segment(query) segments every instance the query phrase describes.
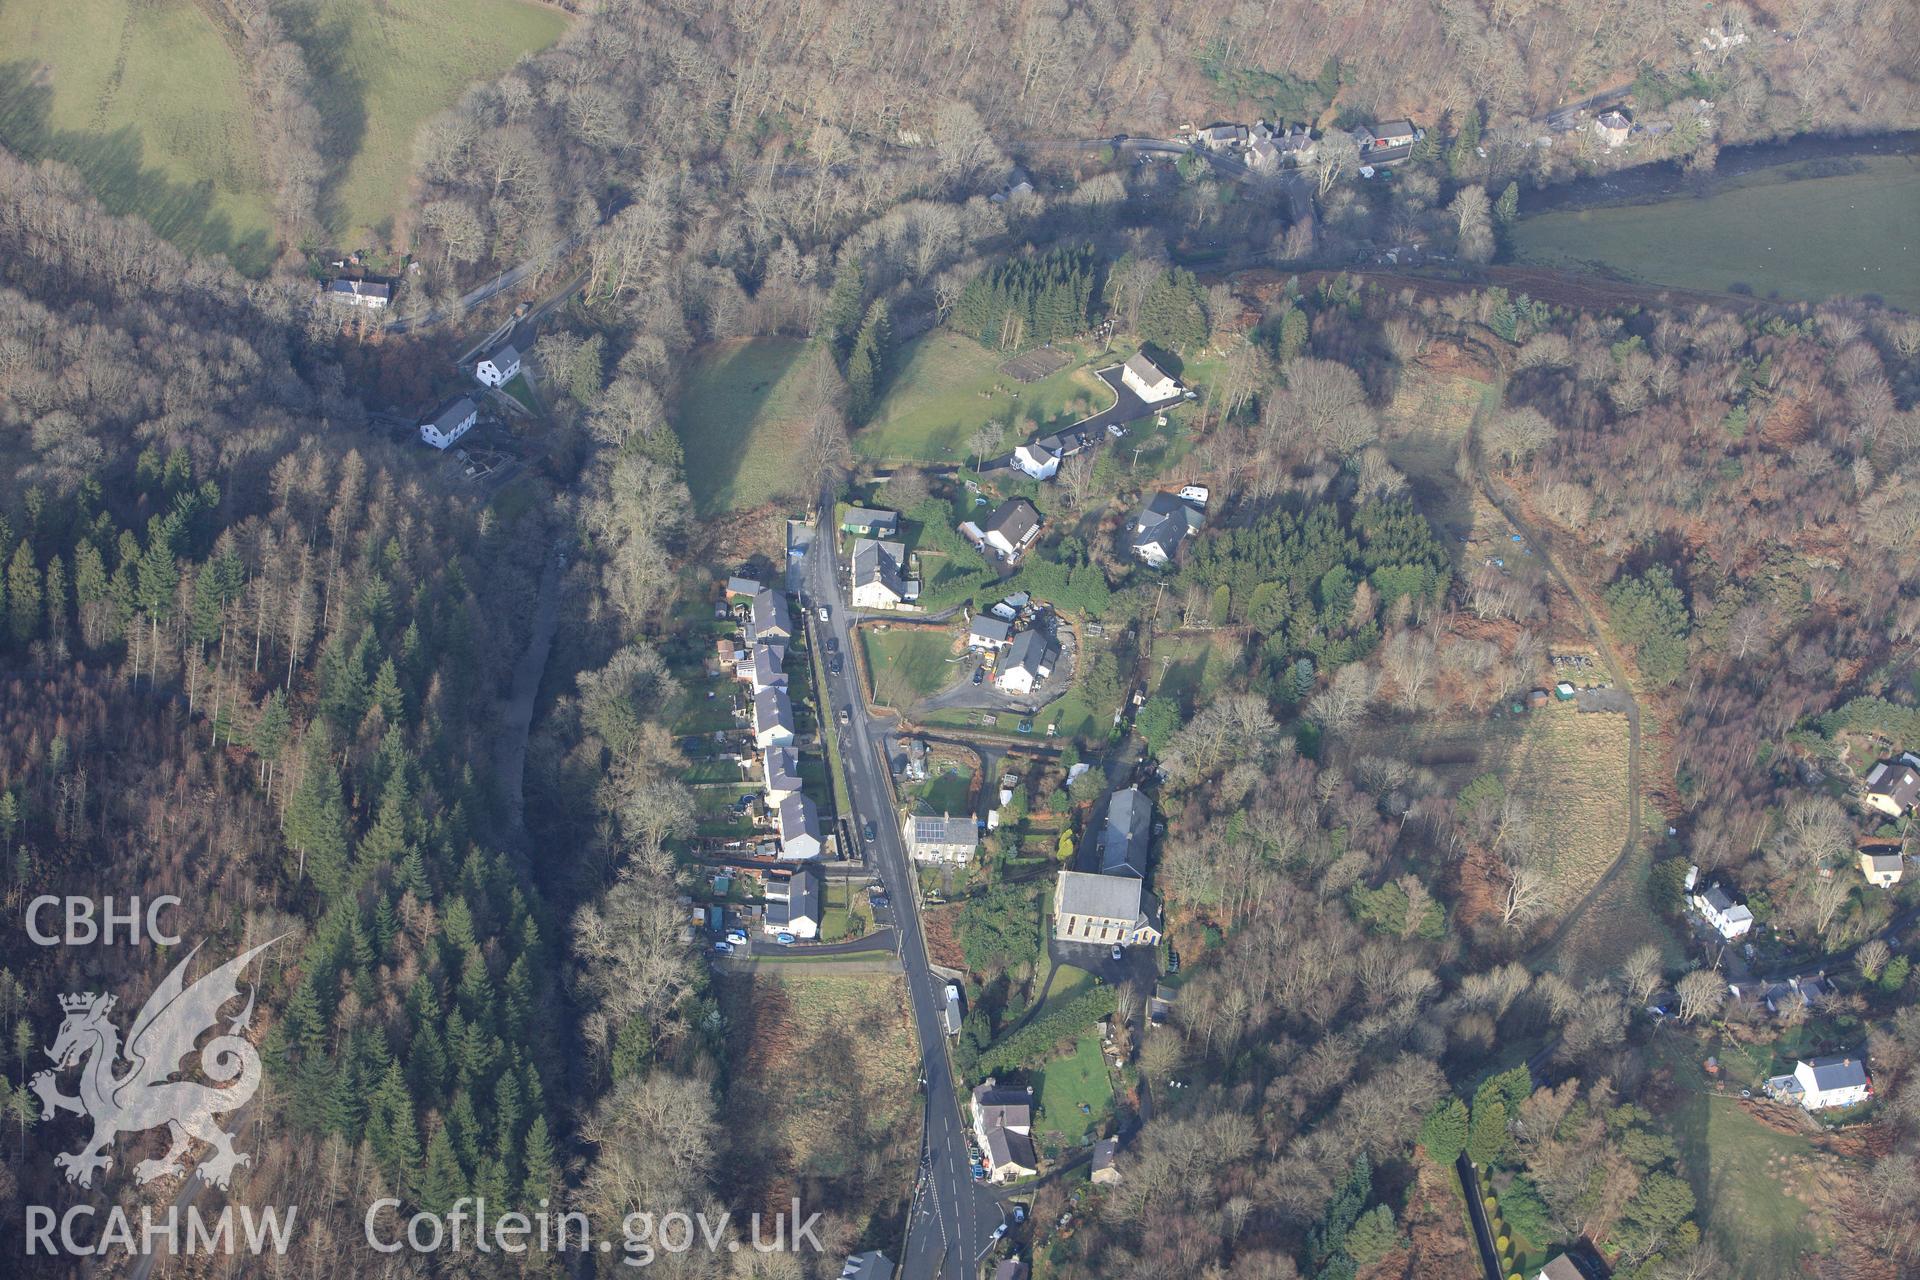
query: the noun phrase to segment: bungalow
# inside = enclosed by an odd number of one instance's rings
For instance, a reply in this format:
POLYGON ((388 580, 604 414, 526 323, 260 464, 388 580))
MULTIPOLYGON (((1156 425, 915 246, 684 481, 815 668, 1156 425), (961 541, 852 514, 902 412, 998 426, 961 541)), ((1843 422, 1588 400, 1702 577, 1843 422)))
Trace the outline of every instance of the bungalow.
POLYGON ((821 873, 815 866, 798 867, 789 877, 767 876, 763 890, 767 903, 763 919, 763 930, 769 934, 788 933, 801 940, 817 938, 820 926, 823 879, 821 873))
POLYGON ((1012 455, 1014 466, 1033 479, 1043 481, 1051 478, 1057 473, 1061 460, 1058 454, 1035 443, 1023 443, 1015 448, 1012 455))
POLYGON ((803 861, 819 858, 823 851, 817 808, 811 798, 803 794, 790 794, 780 802, 777 813, 781 847, 779 856, 782 860, 803 861))
POLYGON ((1178 495, 1162 491, 1154 493, 1135 516, 1129 538, 1129 547, 1136 559, 1155 567, 1168 563, 1184 540, 1204 525, 1204 513, 1191 502, 1178 495))
POLYGON ((1156 923, 1158 905, 1141 880, 1130 876, 1112 876, 1066 871, 1057 878, 1054 899, 1054 936, 1059 941, 1128 946, 1157 944, 1162 935, 1156 923))
POLYGON ((1897 846, 1892 848, 1862 848, 1858 854, 1860 869, 1869 884, 1885 888, 1893 886, 1899 882, 1903 873, 1903 858, 1897 846))
POLYGON ((481 359, 476 366, 475 373, 477 380, 488 386, 499 387, 517 375, 521 368, 521 354, 513 344, 509 342, 481 359))
POLYGON ((420 424, 419 431, 422 440, 437 449, 444 449, 468 432, 477 423, 478 409, 474 401, 465 396, 459 396, 438 409, 420 424))
POLYGON ((1022 497, 1005 501, 990 514, 982 526, 984 542, 1004 559, 1010 562, 1019 556, 1037 536, 1041 527, 1041 518, 1033 504, 1022 497))
POLYGON ((371 310, 385 309, 391 301, 391 285, 365 280, 338 278, 327 283, 323 291, 330 299, 371 310))
POLYGON ((1143 402, 1152 404, 1175 397, 1179 392, 1179 383, 1159 368, 1143 353, 1137 353, 1125 362, 1122 371, 1122 383, 1135 392, 1143 402))
POLYGON ((884 1254, 876 1250, 850 1256, 844 1264, 839 1280, 893 1280, 894 1265, 884 1254))
POLYGON ((767 749, 762 755, 762 771, 766 802, 769 808, 777 809, 787 798, 800 793, 802 785, 798 771, 799 755, 793 747, 778 746, 767 749))
POLYGON ((1041 631, 1030 628, 1014 638, 995 676, 995 683, 1002 691, 1017 696, 1028 696, 1040 681, 1049 676, 1059 655, 1058 647, 1041 631))
POLYGON ((1106 1185, 1121 1182, 1121 1175, 1115 1164, 1119 1146, 1119 1138, 1111 1137, 1096 1143, 1093 1152, 1090 1179, 1094 1185, 1106 1185))
POLYGON ((1868 1100, 1872 1094, 1871 1082, 1861 1058, 1848 1054, 1797 1061, 1793 1074, 1769 1079, 1766 1088, 1770 1094, 1798 1104, 1809 1111, 1854 1105, 1868 1100))
POLYGON ((905 820, 903 831, 909 856, 916 861, 963 863, 969 860, 976 849, 978 841, 976 821, 969 815, 940 815, 910 814, 905 820))
POLYGON ((1015 1177, 1030 1176, 1038 1172, 1038 1158, 1031 1137, 1032 1088, 999 1088, 992 1077, 972 1091, 971 1106, 974 1132, 991 1182, 1003 1182, 1015 1177))
POLYGON ((851 506, 846 510, 841 523, 841 530, 857 535, 891 537, 899 533, 899 513, 891 510, 851 506))
POLYGON ((756 747, 763 750, 779 746, 791 746, 795 739, 793 711, 786 689, 777 686, 760 691, 754 698, 752 723, 756 747))
POLYGON ((1144 879, 1149 849, 1152 805, 1150 799, 1135 786, 1114 792, 1110 800, 1106 823, 1101 836, 1101 874, 1107 876, 1130 876, 1144 879))
MULTIPOLYGON (((1362 158, 1367 158, 1370 152, 1408 147, 1425 136, 1424 131, 1418 128, 1408 119, 1376 125, 1363 125, 1353 130, 1353 136, 1360 147, 1362 158)), ((1373 158, 1372 163, 1381 163, 1383 158, 1373 158)))
POLYGON ((756 641, 777 640, 783 642, 791 639, 793 627, 787 599, 784 592, 764 587, 753 595, 748 626, 750 637, 756 641))
POLYGON ((998 649, 1010 640, 1012 632, 1012 622, 987 614, 976 614, 970 622, 967 639, 968 649, 979 652, 990 652, 998 649))
POLYGON ((902 569, 906 554, 903 543, 893 541, 881 541, 862 537, 856 540, 851 559, 851 603, 858 609, 893 609, 919 597, 918 582, 905 579, 902 569))
POLYGON ((1892 817, 1901 817, 1920 802, 1920 757, 1907 753, 1897 758, 1877 762, 1867 776, 1865 798, 1868 805, 1892 817))
POLYGON ((1704 892, 1694 894, 1691 900, 1693 906, 1712 927, 1727 941, 1745 935, 1753 926, 1753 916, 1746 906, 1733 900, 1718 884, 1712 884, 1704 892))

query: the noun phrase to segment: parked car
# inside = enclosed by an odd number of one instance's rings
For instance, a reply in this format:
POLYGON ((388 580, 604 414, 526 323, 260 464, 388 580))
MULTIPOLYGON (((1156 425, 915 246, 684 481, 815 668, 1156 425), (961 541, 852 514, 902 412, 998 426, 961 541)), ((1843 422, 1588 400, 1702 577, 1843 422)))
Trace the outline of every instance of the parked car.
POLYGON ((997 1241, 1004 1237, 1008 1229, 1008 1224, 1005 1222, 996 1227, 990 1236, 990 1241, 997 1241))
POLYGON ((883 895, 870 898, 870 905, 875 908, 886 908, 890 906, 890 899, 883 895))
POLYGON ((837 654, 832 654, 829 659, 829 668, 830 674, 835 675, 841 674, 843 669, 843 660, 841 656, 837 654))
POLYGON ((865 840, 870 843, 874 841, 877 837, 877 831, 875 825, 870 819, 863 823, 862 833, 865 840))
POLYGON ((820 622, 824 623, 829 621, 830 616, 829 607, 823 604, 818 609, 818 618, 820 622))
POLYGON ((830 635, 826 641, 826 649, 828 653, 833 654, 838 652, 838 645, 837 638, 830 635))
POLYGON ((733 952, 734 948, 733 944, 725 940, 715 941, 713 948, 715 952, 724 954, 733 952))
POLYGON ((972 677, 972 684, 979 685, 983 682, 985 671, 984 665, 975 667, 972 677))
POLYGON ((797 940, 796 935, 789 932, 781 932, 776 935, 776 942, 782 945, 793 945, 797 940))
POLYGON ((728 930, 725 936, 726 941, 736 946, 746 946, 749 940, 747 934, 742 930, 728 930))
POLYGON ((1124 957, 1124 952, 1120 946, 1114 946, 1111 950, 1111 959, 1116 962, 1121 961, 1124 957))
POLYGON ((850 708, 844 706, 839 709, 838 716, 838 721, 840 725, 845 726, 850 723, 850 708))

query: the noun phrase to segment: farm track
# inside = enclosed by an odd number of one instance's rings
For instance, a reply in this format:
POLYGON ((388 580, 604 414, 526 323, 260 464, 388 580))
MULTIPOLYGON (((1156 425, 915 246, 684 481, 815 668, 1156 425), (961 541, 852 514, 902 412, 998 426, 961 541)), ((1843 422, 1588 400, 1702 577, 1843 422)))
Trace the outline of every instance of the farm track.
POLYGON ((1625 695, 1629 733, 1627 765, 1628 810, 1626 835, 1619 854, 1582 897, 1563 915, 1550 934, 1523 957, 1529 966, 1538 967, 1551 957, 1585 915, 1601 898, 1629 865, 1639 840, 1642 817, 1641 776, 1641 719, 1639 702, 1624 667, 1597 616, 1566 573, 1546 536, 1522 516, 1511 490, 1492 481, 1483 468, 1475 468, 1476 485, 1491 504, 1537 549, 1551 576, 1572 599, 1615 687, 1625 695))

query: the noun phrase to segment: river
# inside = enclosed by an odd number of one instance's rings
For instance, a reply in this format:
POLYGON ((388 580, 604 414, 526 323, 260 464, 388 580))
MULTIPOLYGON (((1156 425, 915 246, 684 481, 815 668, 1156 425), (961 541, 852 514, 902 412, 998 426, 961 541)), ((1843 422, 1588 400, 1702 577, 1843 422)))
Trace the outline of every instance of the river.
POLYGON ((1804 138, 1723 150, 1712 174, 1692 175, 1673 162, 1645 165, 1524 194, 1506 254, 1509 262, 1532 263, 1652 284, 1807 301, 1850 295, 1869 296, 1902 309, 1920 311, 1920 132, 1855 138, 1804 138))

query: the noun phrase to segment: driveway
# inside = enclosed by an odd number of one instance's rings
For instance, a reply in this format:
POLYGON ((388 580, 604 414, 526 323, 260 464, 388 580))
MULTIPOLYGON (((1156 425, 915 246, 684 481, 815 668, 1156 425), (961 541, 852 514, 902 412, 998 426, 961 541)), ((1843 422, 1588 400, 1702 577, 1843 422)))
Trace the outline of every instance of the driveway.
MULTIPOLYGON (((1056 433, 1050 432, 1037 437, 1036 441, 1058 437, 1059 442, 1069 445, 1083 443, 1088 447, 1097 446, 1106 435, 1108 426, 1123 426, 1180 404, 1184 398, 1180 393, 1164 400, 1150 403, 1143 400, 1124 383, 1122 365, 1114 365, 1096 372, 1096 376, 1115 393, 1116 399, 1113 405, 1056 433)), ((982 472, 1013 468, 1013 455, 1009 453, 982 464, 982 472)))

